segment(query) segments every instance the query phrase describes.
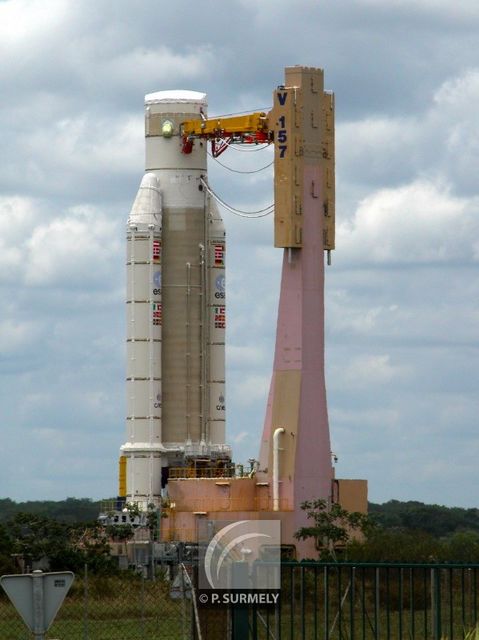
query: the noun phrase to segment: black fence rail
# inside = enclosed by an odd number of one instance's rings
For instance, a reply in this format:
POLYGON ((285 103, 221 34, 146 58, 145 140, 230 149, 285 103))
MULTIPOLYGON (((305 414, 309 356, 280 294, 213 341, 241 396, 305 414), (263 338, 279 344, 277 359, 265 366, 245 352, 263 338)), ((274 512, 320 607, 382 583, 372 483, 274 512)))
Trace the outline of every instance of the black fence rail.
MULTIPOLYGON (((191 639, 192 619, 192 603, 189 590, 184 588, 180 581, 165 580, 162 574, 155 580, 146 580, 142 575, 94 576, 85 572, 82 576, 77 576, 52 626, 46 635, 46 639, 71 640, 186 640, 191 639)), ((0 588, 0 640, 31 640, 32 635, 2 590, 0 588)))
POLYGON ((470 638, 476 640, 475 632, 478 626, 478 591, 479 565, 447 564, 412 564, 312 563, 282 563, 282 576, 281 603, 275 608, 255 608, 249 615, 250 640, 448 640, 470 638))

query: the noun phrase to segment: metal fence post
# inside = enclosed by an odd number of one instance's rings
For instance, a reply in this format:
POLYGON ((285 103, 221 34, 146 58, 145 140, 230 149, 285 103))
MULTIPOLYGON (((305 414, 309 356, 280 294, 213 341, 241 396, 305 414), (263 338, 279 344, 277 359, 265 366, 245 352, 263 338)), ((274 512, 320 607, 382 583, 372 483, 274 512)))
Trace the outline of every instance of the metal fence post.
POLYGON ((324 565, 323 574, 323 580, 324 602, 324 640, 329 640, 329 567, 324 565))
POLYGON ((84 602, 83 623, 83 639, 88 640, 88 566, 86 563, 84 566, 84 602))
MULTIPOLYGON (((249 611, 247 606, 243 605, 236 605, 231 607, 231 612, 233 631, 232 636, 233 640, 246 640, 249 636, 249 611)), ((248 563, 239 561, 232 564, 232 579, 233 589, 237 585, 245 584, 248 579, 248 563)))
POLYGON ((375 639, 379 639, 379 623, 380 601, 380 570, 378 566, 375 570, 375 601, 374 599, 375 604, 375 608, 374 612, 375 616, 375 639))
POLYGON ((442 631, 441 628, 441 606, 440 569, 436 568, 431 568, 431 603, 433 622, 433 632, 434 640, 440 640, 442 631))
POLYGON ((141 579, 140 600, 141 622, 141 634, 144 639, 145 635, 145 579, 143 567, 142 568, 141 579))

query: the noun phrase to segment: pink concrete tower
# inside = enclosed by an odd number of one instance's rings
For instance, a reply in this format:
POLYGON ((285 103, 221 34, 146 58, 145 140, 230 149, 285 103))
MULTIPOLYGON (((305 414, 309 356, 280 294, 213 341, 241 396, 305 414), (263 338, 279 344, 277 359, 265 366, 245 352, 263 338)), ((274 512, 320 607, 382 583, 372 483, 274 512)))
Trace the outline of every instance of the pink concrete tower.
POLYGON ((275 246, 284 248, 283 262, 273 370, 260 453, 259 477, 268 481, 273 511, 292 512, 291 518, 282 518, 288 529, 296 530, 305 524, 305 516, 299 505, 305 500, 320 498, 331 499, 333 479, 324 369, 324 252, 334 248, 334 148, 333 95, 323 92, 323 70, 300 67, 286 68, 286 82, 273 93, 274 105, 270 118, 275 137, 275 246))

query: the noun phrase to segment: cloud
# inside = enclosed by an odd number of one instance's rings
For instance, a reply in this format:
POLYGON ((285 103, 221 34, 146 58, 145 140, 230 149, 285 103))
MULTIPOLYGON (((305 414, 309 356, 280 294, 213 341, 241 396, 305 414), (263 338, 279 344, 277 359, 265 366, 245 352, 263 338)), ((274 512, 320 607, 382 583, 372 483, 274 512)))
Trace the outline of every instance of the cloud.
POLYGON ((240 368, 253 367, 261 363, 265 356, 264 350, 261 345, 244 345, 240 346, 232 345, 227 345, 226 349, 229 366, 233 368, 240 367, 240 368))
POLYGON ((448 21, 449 26, 452 22, 470 26, 471 22, 479 21, 479 9, 474 0, 466 0, 456 7, 451 5, 447 0, 422 0, 419 3, 414 0, 359 0, 359 4, 377 9, 385 9, 391 14, 402 14, 410 20, 414 18, 423 17, 431 19, 434 27, 440 21, 448 21))
POLYGON ((356 262, 379 264, 452 262, 475 260, 477 253, 477 238, 479 234, 479 221, 477 213, 478 202, 474 199, 470 201, 452 195, 448 187, 420 180, 411 184, 393 189, 382 189, 365 198, 359 205, 352 223, 338 224, 338 243, 343 249, 344 260, 356 262))
POLYGON ((263 400, 266 396, 269 388, 270 380, 269 375, 261 376, 248 374, 240 379, 236 379, 234 384, 235 390, 235 399, 238 406, 252 406, 258 399, 263 400))
POLYGON ((479 69, 473 67, 447 79, 432 91, 427 103, 420 112, 406 108, 402 114, 395 117, 379 115, 339 123, 337 131, 338 174, 345 172, 353 177, 356 183, 366 182, 381 187, 387 183, 390 188, 403 186, 420 180, 439 185, 448 185, 453 194, 461 193, 472 197, 478 193, 475 171, 479 156, 479 138, 476 112, 473 107, 479 98, 479 69))
POLYGON ((46 220, 45 205, 40 201, 18 196, 0 199, 0 265, 3 283, 21 282, 28 287, 40 287, 62 285, 75 288, 102 287, 102 275, 104 280, 111 276, 113 268, 117 266, 117 257, 121 250, 121 241, 118 225, 109 219, 100 211, 92 207, 79 205, 68 209, 56 217, 46 220))
POLYGON ((30 286, 54 286, 60 284, 76 287, 101 287, 104 274, 109 272, 114 258, 120 250, 120 240, 116 235, 117 227, 100 213, 90 208, 78 207, 72 211, 70 216, 55 219, 47 224, 37 226, 26 243, 26 254, 28 258, 25 271, 25 283, 30 286))
POLYGON ((394 384, 395 380, 407 375, 407 371, 404 367, 391 363, 392 357, 388 354, 371 355, 362 355, 351 358, 347 365, 342 367, 340 371, 334 371, 334 364, 331 372, 333 377, 340 380, 342 389, 352 387, 357 388, 373 386, 376 389, 385 385, 394 384))
POLYGON ((0 41, 10 47, 15 44, 24 47, 30 44, 39 36, 43 38, 55 37, 57 29, 64 21, 67 7, 67 3, 63 0, 49 0, 48 12, 43 2, 36 0, 5 0, 0 5, 0 41))
POLYGON ((0 352, 2 356, 15 351, 28 345, 33 345, 38 335, 38 326, 32 321, 28 321, 18 322, 18 320, 6 319, 0 322, 0 352))
POLYGON ((235 444, 239 444, 244 442, 247 438, 251 437, 250 433, 246 431, 242 431, 234 436, 232 440, 235 444))

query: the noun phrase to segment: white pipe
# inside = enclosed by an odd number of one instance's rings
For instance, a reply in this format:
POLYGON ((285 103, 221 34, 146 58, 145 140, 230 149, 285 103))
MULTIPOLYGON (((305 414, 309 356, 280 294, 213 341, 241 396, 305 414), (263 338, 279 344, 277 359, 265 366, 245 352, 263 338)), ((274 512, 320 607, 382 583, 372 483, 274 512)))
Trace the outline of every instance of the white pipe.
POLYGON ((273 511, 279 511, 279 450, 280 452, 279 443, 279 438, 280 434, 284 433, 285 429, 280 427, 275 430, 273 436, 273 511))

